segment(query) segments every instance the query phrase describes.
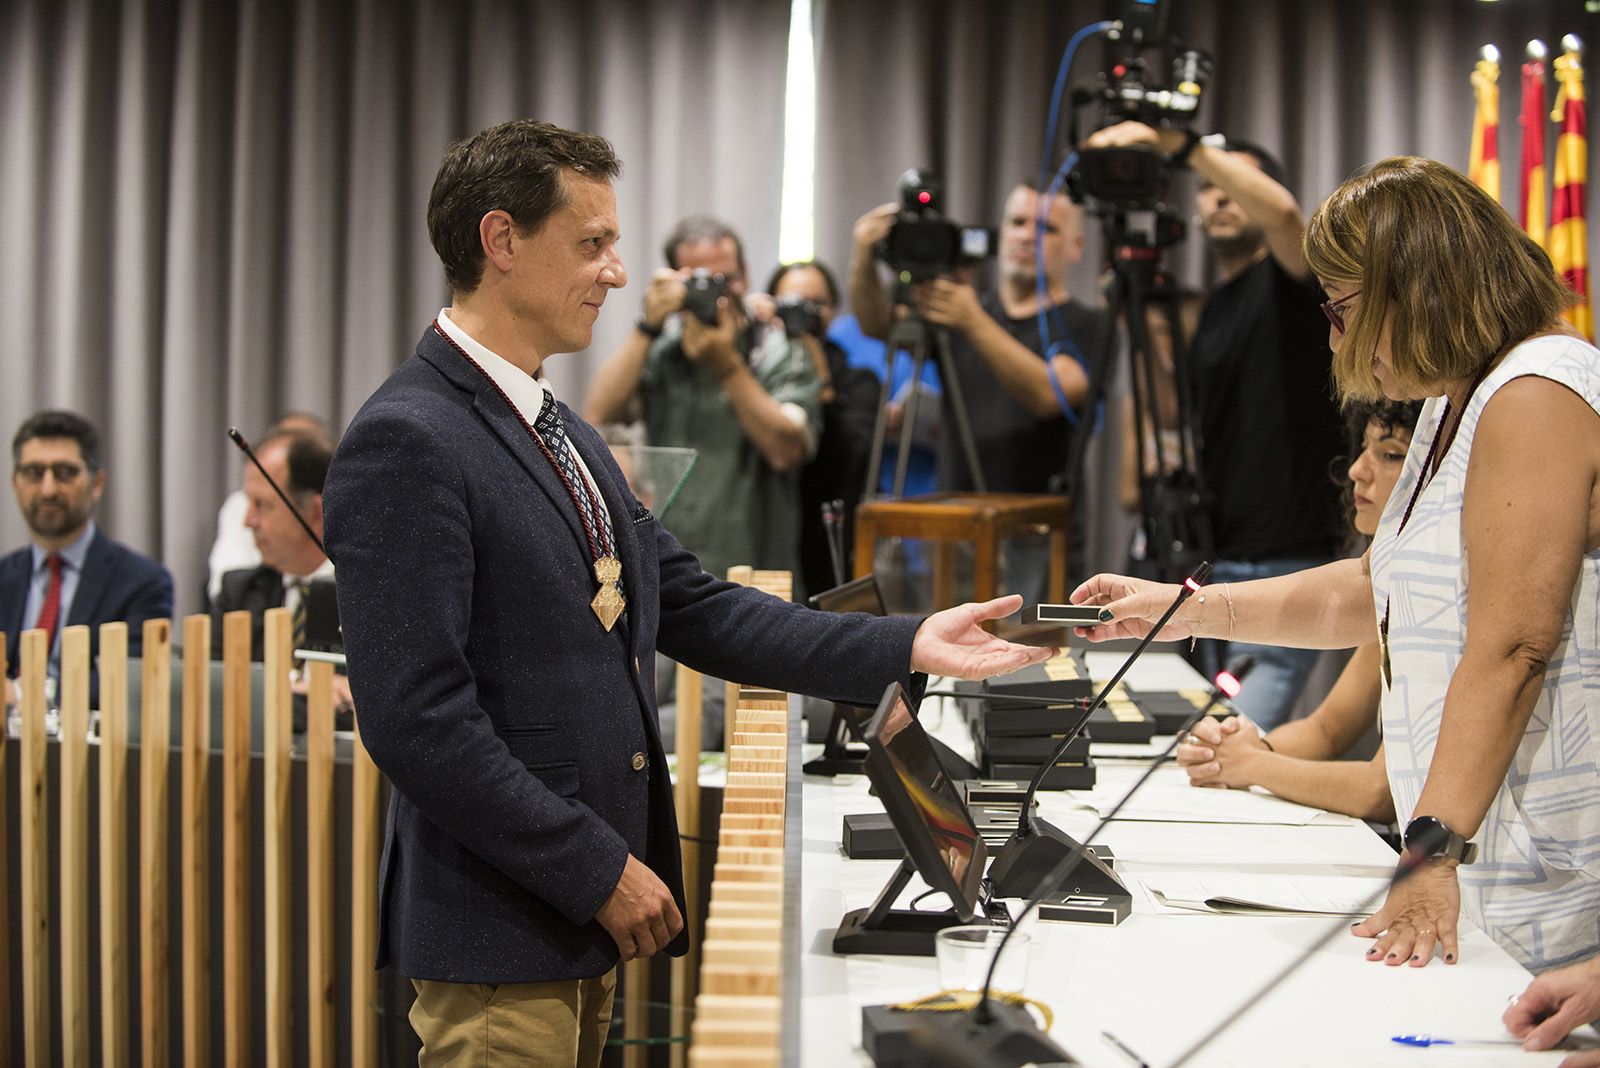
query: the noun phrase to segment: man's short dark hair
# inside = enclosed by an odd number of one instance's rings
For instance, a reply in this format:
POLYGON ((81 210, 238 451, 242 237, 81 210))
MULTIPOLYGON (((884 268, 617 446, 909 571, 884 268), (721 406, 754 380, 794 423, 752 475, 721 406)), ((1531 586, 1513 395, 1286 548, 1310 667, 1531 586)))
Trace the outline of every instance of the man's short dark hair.
POLYGON ((91 473, 101 470, 100 440, 98 432, 88 420, 70 410, 41 410, 25 420, 13 438, 12 446, 14 466, 20 462, 22 447, 29 441, 37 439, 72 439, 77 443, 85 465, 91 473))
POLYGON ((1226 138, 1225 151, 1243 153, 1252 157, 1264 173, 1279 184, 1287 188, 1289 183, 1287 173, 1282 163, 1271 153, 1260 145, 1249 141, 1231 138, 1226 138))
POLYGON ((706 242, 719 242, 725 239, 731 240, 734 244, 741 273, 748 274, 742 242, 729 224, 713 216, 705 214, 695 214, 682 219, 666 237, 663 248, 663 256, 668 265, 674 269, 678 269, 677 250, 679 245, 706 242))
POLYGON ((322 495, 333 452, 330 443, 317 436, 305 433, 280 431, 269 434, 256 445, 257 455, 281 443, 287 443, 286 464, 287 478, 283 490, 292 497, 299 498, 315 494, 322 495))
POLYGON ((481 281, 485 259, 479 231, 481 219, 496 208, 509 214, 523 234, 536 232, 567 200, 561 172, 567 169, 591 177, 617 178, 621 165, 609 141, 597 135, 567 130, 542 121, 520 119, 494 126, 450 146, 431 189, 427 219, 431 241, 441 260, 452 293, 471 293, 481 281))
POLYGON ((832 271, 822 261, 812 260, 805 260, 783 264, 776 268, 768 281, 765 292, 770 295, 775 293, 783 278, 790 272, 797 269, 806 268, 814 269, 823 278, 830 302, 837 308, 840 303, 840 293, 836 279, 832 271))

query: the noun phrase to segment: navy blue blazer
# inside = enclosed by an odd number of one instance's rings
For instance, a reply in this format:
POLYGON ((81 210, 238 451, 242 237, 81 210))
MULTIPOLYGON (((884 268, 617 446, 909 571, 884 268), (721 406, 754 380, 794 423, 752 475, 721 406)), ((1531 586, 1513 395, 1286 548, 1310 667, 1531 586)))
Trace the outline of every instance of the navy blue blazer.
MULTIPOLYGON (((485 983, 545 981, 599 976, 615 965, 616 946, 594 916, 612 892, 630 853, 651 867, 684 905, 672 791, 660 741, 653 681, 656 650, 711 675, 863 704, 875 703, 891 680, 906 681, 916 619, 820 614, 711 577, 633 496, 599 436, 563 405, 561 415, 613 518, 630 609, 610 634, 589 608, 596 586, 581 522, 557 474, 498 390, 432 326, 409 359, 365 403, 341 441, 324 490, 326 543, 337 568, 339 609, 362 740, 393 788, 379 878, 380 940, 378 962, 412 978, 485 983)), ((668 952, 683 953, 688 941, 681 934, 668 952)))
MULTIPOLYGON (((91 653, 97 668, 99 651, 99 626, 105 622, 124 621, 129 625, 129 657, 141 656, 143 623, 150 618, 172 619, 174 582, 166 567, 111 539, 97 528, 85 557, 84 566, 64 626, 87 625, 91 627, 91 653)), ((31 548, 23 548, 0 559, 0 627, 5 633, 8 673, 14 678, 18 673, 18 653, 32 567, 31 548)), ((98 704, 97 671, 91 674, 92 704, 98 704)))

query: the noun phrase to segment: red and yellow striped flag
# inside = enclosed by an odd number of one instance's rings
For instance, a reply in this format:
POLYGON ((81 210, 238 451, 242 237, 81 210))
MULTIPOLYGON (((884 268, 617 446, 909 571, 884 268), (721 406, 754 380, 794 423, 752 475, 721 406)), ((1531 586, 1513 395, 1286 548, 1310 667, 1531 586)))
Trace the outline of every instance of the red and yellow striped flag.
POLYGON ((1542 247, 1547 247, 1547 211, 1545 155, 1545 65, 1546 47, 1541 41, 1533 40, 1527 46, 1527 61, 1522 64, 1520 125, 1521 129, 1521 153, 1520 157, 1521 199, 1519 222, 1526 233, 1542 247))
POLYGON ((1499 70, 1499 52, 1493 45, 1485 46, 1471 76, 1476 105, 1474 115, 1468 174, 1469 179, 1498 201, 1500 194, 1500 168, 1498 150, 1499 91, 1497 83, 1499 70))
POLYGON ((1579 296, 1579 301, 1567 314, 1567 319, 1588 338, 1593 339, 1593 325, 1589 294, 1585 197, 1586 167, 1586 114, 1579 41, 1569 36, 1563 40, 1564 54, 1553 63, 1558 87, 1552 119, 1561 123, 1555 154, 1553 206, 1548 248, 1555 270, 1579 296))

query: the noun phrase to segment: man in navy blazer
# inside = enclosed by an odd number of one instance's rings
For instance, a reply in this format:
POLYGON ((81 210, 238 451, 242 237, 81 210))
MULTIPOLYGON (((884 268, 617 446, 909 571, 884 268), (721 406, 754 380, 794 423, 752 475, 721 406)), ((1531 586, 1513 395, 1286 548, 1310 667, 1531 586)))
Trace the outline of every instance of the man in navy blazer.
MULTIPOLYGON (((12 700, 11 680, 17 676, 21 631, 41 626, 51 632, 49 675, 59 680, 60 634, 63 627, 82 624, 91 626, 91 656, 98 662, 100 623, 123 620, 129 624, 129 656, 141 655, 143 621, 153 618, 172 618, 173 582, 168 569, 99 533, 91 517, 107 483, 96 430, 87 420, 72 412, 48 409, 26 419, 13 439, 13 491, 30 533, 31 545, 0 558, 0 628, 5 634, 7 704, 12 700)), ((91 672, 91 704, 98 704, 97 672, 91 672)))
POLYGON ((863 704, 875 702, 889 683, 922 671, 976 677, 1044 659, 1052 651, 1011 645, 986 634, 979 622, 1017 610, 1020 598, 949 610, 926 620, 818 613, 709 576, 633 495, 598 435, 534 377, 547 355, 584 349, 608 291, 625 284, 611 181, 620 167, 606 140, 522 119, 489 129, 451 148, 434 183, 427 221, 453 296, 406 361, 361 408, 339 448, 324 492, 327 547, 338 569, 340 614, 362 739, 393 787, 379 880, 380 959, 414 981, 418 996, 410 1017, 424 1044, 420 1063, 598 1064, 609 1020, 616 961, 684 950, 682 880, 671 789, 657 724, 653 667, 657 651, 708 674, 863 704))

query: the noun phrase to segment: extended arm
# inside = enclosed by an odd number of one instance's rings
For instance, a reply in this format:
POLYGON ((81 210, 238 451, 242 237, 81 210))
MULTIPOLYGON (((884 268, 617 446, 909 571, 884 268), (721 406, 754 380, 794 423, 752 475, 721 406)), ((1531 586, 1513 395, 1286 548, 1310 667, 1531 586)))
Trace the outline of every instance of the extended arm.
POLYGON ((928 283, 920 307, 928 321, 961 331, 1004 390, 1033 416, 1044 419, 1059 414, 1061 410, 1049 377, 1054 374, 1069 402, 1076 407, 1088 393, 1088 378, 1082 367, 1069 356, 1057 354, 1048 361, 1016 339, 984 310, 971 284, 941 277, 928 283))
POLYGON ((876 245, 887 236, 893 224, 897 208, 897 204, 889 203, 877 207, 860 217, 854 225, 848 289, 851 308, 863 332, 868 336, 882 340, 888 337, 891 312, 889 301, 877 269, 876 245))
MULTIPOLYGON (((585 420, 595 425, 628 421, 631 403, 638 390, 653 339, 646 332, 636 329, 598 367, 584 400, 582 413, 585 420)), ((668 316, 682 308, 685 289, 683 281, 675 271, 664 269, 657 271, 645 293, 641 320, 651 331, 660 332, 668 316)))

